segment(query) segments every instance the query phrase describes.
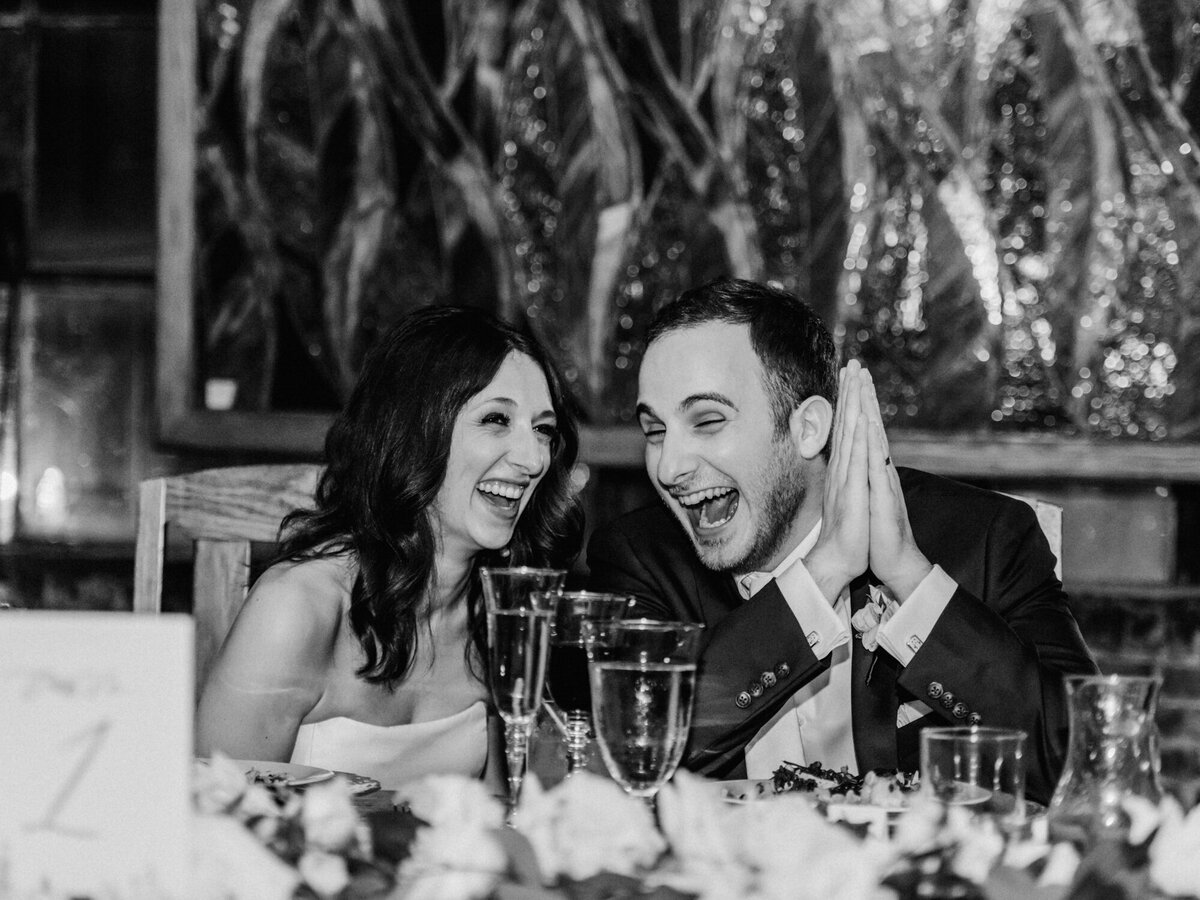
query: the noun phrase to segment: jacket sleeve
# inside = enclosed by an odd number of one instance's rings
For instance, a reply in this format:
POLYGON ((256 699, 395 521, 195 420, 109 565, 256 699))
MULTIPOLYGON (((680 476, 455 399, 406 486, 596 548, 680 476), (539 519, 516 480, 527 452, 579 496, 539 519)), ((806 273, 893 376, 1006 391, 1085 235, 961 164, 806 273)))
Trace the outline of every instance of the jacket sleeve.
POLYGON ((943 724, 963 725, 968 714, 976 712, 982 725, 1019 728, 1027 732, 1026 753, 1027 791, 1031 798, 1047 802, 1063 766, 1068 728, 1064 675, 1097 673, 1097 667, 1083 639, 1054 570, 1054 557, 1032 510, 1020 501, 1000 504, 990 524, 981 556, 974 557, 974 564, 982 566, 983 601, 961 586, 971 580, 951 572, 960 585, 923 645, 900 674, 899 687, 929 705, 943 724))
POLYGON ((705 625, 689 741, 682 766, 715 778, 738 777, 744 773, 744 747, 793 693, 828 667, 829 657, 819 660, 810 651, 802 629, 773 581, 761 590, 751 603, 732 603, 714 594, 711 578, 697 577, 691 565, 671 565, 652 552, 638 552, 651 544, 613 525, 596 531, 588 547, 589 588, 628 593, 636 596, 635 614, 654 619, 699 622, 705 625))

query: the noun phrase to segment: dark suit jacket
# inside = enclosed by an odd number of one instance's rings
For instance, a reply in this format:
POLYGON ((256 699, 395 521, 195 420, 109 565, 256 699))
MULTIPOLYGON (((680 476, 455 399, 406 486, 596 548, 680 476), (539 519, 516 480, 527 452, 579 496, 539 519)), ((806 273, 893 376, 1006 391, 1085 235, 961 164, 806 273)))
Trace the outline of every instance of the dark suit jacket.
MULTIPOLYGON (((899 471, 916 543, 931 562, 939 564, 959 586, 925 643, 903 669, 885 650, 869 653, 852 638, 852 725, 859 772, 877 768, 918 770, 918 731, 928 725, 964 725, 963 709, 977 713, 985 726, 1017 727, 1026 730, 1027 797, 1047 803, 1063 764, 1068 725, 1063 675, 1097 672, 1054 570, 1055 559, 1032 509, 1022 501, 903 467, 899 471), (895 723, 899 704, 914 700, 926 702, 935 712, 897 730, 895 723)), ((685 767, 716 778, 745 777, 744 748, 789 696, 828 666, 829 657, 818 660, 809 649, 802 630, 773 580, 748 602, 742 601, 729 575, 710 572, 699 561, 683 528, 663 504, 634 511, 595 531, 588 548, 589 587, 636 594, 641 614, 653 618, 703 622, 706 628, 685 767), (745 708, 741 692, 758 693, 745 708)), ((852 612, 867 602, 869 571, 851 583, 852 612)))

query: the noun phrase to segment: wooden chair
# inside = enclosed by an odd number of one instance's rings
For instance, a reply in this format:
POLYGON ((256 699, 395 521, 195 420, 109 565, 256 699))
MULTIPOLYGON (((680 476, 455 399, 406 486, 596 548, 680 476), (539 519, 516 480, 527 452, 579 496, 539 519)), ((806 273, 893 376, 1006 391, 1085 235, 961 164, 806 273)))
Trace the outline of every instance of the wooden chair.
POLYGON ((282 518, 296 507, 310 506, 321 467, 313 463, 219 468, 142 481, 135 558, 134 613, 159 613, 162 609, 163 571, 169 529, 179 529, 192 540, 194 550, 193 605, 196 639, 196 683, 198 691, 228 631, 245 600, 249 586, 252 542, 275 543, 282 518))

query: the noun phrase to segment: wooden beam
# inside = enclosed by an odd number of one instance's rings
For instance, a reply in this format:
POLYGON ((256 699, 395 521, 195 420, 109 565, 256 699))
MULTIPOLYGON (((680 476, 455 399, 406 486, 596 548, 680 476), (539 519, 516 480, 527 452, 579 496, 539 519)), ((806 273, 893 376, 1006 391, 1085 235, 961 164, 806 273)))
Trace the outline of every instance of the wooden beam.
MULTIPOLYGON (((1046 434, 997 435, 993 434, 948 434, 898 431, 891 435, 891 451, 896 463, 957 478, 973 479, 1177 483, 1200 483, 1200 444, 1189 442, 1146 442, 1093 439, 1046 434)), ((322 414, 195 411, 162 424, 165 442, 195 448, 259 451, 312 459, 319 457, 331 416, 322 414)), ((643 465, 643 438, 640 430, 633 426, 581 427, 581 462, 597 468, 635 468, 643 465)))
MULTIPOLYGON (((1159 483, 1200 482, 1200 444, 1189 442, 1152 442, 1105 440, 1047 434, 954 434, 898 431, 891 436, 892 458, 899 464, 958 478, 977 479, 1121 482, 1138 481, 1159 483)), ((642 466, 643 438, 637 427, 622 426, 606 428, 583 428, 581 459, 592 466, 623 468, 642 466)))

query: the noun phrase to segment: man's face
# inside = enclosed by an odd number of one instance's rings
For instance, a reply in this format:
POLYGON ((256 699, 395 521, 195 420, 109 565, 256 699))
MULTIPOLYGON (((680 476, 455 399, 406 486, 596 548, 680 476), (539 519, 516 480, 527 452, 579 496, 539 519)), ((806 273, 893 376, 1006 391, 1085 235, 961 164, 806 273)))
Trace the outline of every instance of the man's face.
POLYGON ((764 387, 761 364, 751 345, 748 326, 723 323, 710 323, 668 332, 648 346, 639 374, 639 422, 646 436, 645 463, 655 488, 689 535, 703 564, 714 570, 734 572, 772 569, 803 536, 797 518, 806 494, 807 468, 792 430, 778 433, 771 401, 764 387))

